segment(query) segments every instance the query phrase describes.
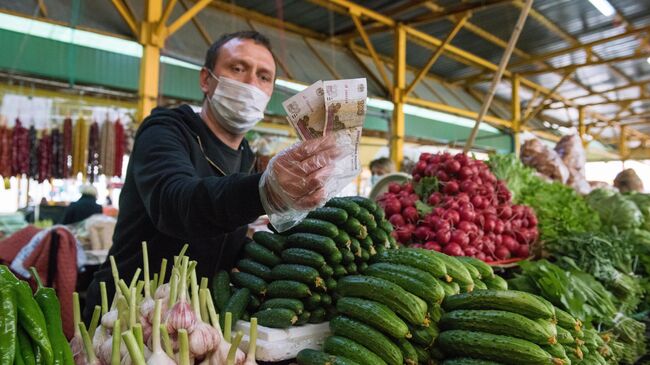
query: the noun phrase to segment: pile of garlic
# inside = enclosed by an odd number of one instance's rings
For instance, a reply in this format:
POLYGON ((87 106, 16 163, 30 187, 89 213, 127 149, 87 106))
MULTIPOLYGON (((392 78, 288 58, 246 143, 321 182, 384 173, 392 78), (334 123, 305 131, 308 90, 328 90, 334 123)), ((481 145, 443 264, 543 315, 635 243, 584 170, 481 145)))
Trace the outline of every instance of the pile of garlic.
POLYGON ((188 365, 192 364, 213 365, 256 365, 255 355, 257 332, 257 318, 251 318, 248 353, 244 353, 238 347, 243 336, 241 331, 232 336, 232 314, 226 312, 223 331, 209 290, 207 278, 202 278, 199 286, 195 269, 196 263, 185 256, 186 244, 178 256, 174 257, 174 264, 169 282, 165 282, 167 260, 163 259, 160 272, 150 280, 147 246, 143 241, 143 270, 137 270, 129 285, 120 278, 114 258, 110 257, 114 280, 116 284, 116 293, 109 308, 105 282, 100 283, 101 295, 101 306, 96 306, 88 328, 80 319, 79 298, 76 292, 73 297, 75 321, 77 325, 75 335, 71 342, 76 364, 99 365, 133 365, 171 364, 188 365), (143 280, 139 279, 142 272, 143 280))

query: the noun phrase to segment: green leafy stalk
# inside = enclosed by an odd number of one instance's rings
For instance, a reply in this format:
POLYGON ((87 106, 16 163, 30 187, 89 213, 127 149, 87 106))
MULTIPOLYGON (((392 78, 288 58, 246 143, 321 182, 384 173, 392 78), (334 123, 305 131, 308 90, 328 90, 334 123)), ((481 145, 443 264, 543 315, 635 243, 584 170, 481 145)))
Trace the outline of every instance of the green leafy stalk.
POLYGON ((159 271, 158 280, 156 286, 158 287, 161 285, 165 283, 166 273, 167 263, 167 259, 165 259, 163 258, 161 262, 160 273, 159 271))
POLYGON ((118 318, 114 323, 112 338, 111 365, 120 365, 121 361, 121 320, 118 318))
POLYGON ((91 337, 94 336, 97 327, 99 322, 101 311, 101 306, 97 305, 96 305, 94 309, 88 329, 88 331, 91 337))
POLYGON ((144 274, 144 297, 149 299, 152 295, 151 291, 150 278, 149 266, 148 253, 147 244, 144 240, 142 243, 143 260, 144 274))
POLYGON ((106 283, 102 281, 103 282, 100 282, 101 305, 101 312, 102 316, 106 314, 109 310, 108 305, 108 298, 106 286, 106 283))
POLYGON ((208 312, 207 302, 207 298, 209 295, 209 290, 204 288, 199 290, 199 303, 201 315, 202 320, 207 323, 209 323, 210 319, 208 312))
POLYGON ((231 341, 232 319, 232 313, 228 311, 225 315, 224 330, 223 334, 224 336, 224 340, 228 342, 229 344, 231 341))
POLYGON ((227 365, 233 365, 235 364, 237 349, 238 351, 238 347, 241 342, 243 335, 243 334, 240 330, 236 335, 231 344, 230 351, 229 349, 227 360, 227 365))
POLYGON ((79 321, 78 325, 82 338, 87 361, 88 363, 93 364, 97 363, 97 358, 93 348, 92 341, 84 323, 79 321))
POLYGON ((132 330, 128 330, 122 334, 123 338, 129 352, 131 360, 134 365, 146 365, 143 353, 140 350, 138 343, 132 330))
POLYGON ((144 344, 143 329, 141 323, 136 323, 138 324, 133 325, 132 330, 136 340, 141 352, 144 354, 144 344))
POLYGON ((173 349, 169 335, 166 326, 160 326, 160 332, 164 349, 166 354, 171 358, 173 359, 174 358, 174 354, 173 349))
POLYGON ((133 277, 129 286, 129 288, 135 288, 142 270, 139 268, 137 268, 135 273, 133 277))
POLYGON ((178 329, 179 347, 179 365, 190 365, 189 348, 189 340, 187 330, 183 329, 178 329))
POLYGON ((254 359, 255 359, 256 353, 256 346, 258 330, 257 323, 257 318, 253 317, 250 321, 249 344, 249 346, 247 354, 247 358, 254 359))

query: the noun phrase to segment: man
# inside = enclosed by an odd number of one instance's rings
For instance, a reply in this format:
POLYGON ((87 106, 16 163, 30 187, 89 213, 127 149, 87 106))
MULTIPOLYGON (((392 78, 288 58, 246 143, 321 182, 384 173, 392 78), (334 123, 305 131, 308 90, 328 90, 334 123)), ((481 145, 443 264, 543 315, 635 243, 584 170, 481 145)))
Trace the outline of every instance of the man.
POLYGON ((79 222, 95 214, 102 214, 102 206, 96 203, 97 195, 97 191, 95 187, 91 185, 82 185, 80 188, 81 197, 77 201, 72 203, 65 209, 61 223, 65 225, 79 222))
POLYGON ((370 162, 369 166, 371 171, 371 185, 375 185, 383 175, 389 174, 395 172, 395 165, 390 159, 385 157, 381 157, 370 162))
MULTIPOLYGON (((262 117, 273 90, 276 68, 268 39, 257 32, 246 31, 224 35, 211 46, 207 53, 204 66, 200 73, 200 86, 205 96, 200 114, 195 113, 187 104, 175 109, 156 109, 144 120, 137 133, 120 200, 120 210, 110 253, 115 257, 121 278, 130 281, 137 268, 142 266, 141 241, 148 242, 150 272, 158 272, 163 257, 171 261, 186 242, 190 245, 186 255, 198 261, 197 276, 211 278, 216 271, 232 267, 246 239, 247 225, 259 216, 297 207, 307 209, 322 204, 325 195, 322 181, 332 169, 331 164, 338 154, 331 141, 305 142, 282 152, 272 160, 264 175, 254 172, 254 156, 244 136, 262 117)), ((105 281, 111 297, 114 291, 110 265, 107 261, 101 266, 89 288, 84 316, 88 320, 94 307, 100 301, 99 282, 105 281)))

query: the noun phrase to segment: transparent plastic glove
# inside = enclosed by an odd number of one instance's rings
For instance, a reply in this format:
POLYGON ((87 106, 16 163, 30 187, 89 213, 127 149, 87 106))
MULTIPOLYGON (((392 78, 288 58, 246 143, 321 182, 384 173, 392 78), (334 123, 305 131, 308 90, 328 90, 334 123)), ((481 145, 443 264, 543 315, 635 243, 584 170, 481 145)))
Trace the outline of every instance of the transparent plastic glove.
POLYGON ((305 217, 310 210, 324 205, 326 201, 338 193, 357 176, 360 171, 358 156, 358 144, 360 136, 360 130, 344 130, 322 138, 299 142, 281 152, 271 159, 260 181, 259 190, 262 203, 272 225, 280 232, 288 230, 305 217))

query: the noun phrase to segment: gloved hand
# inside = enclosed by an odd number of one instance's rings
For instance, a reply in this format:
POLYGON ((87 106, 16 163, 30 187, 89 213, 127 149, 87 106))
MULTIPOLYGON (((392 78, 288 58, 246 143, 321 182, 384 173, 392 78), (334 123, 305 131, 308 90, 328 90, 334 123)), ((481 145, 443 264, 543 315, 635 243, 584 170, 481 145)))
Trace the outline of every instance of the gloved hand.
POLYGON ((323 205, 330 198, 340 191, 342 183, 348 184, 346 177, 351 174, 357 175, 359 171, 351 171, 343 161, 357 158, 353 156, 356 146, 347 138, 341 138, 341 134, 334 134, 322 138, 300 142, 282 151, 272 158, 261 178, 259 188, 261 200, 265 210, 273 226, 280 232, 287 230, 304 218, 310 210, 323 205))

